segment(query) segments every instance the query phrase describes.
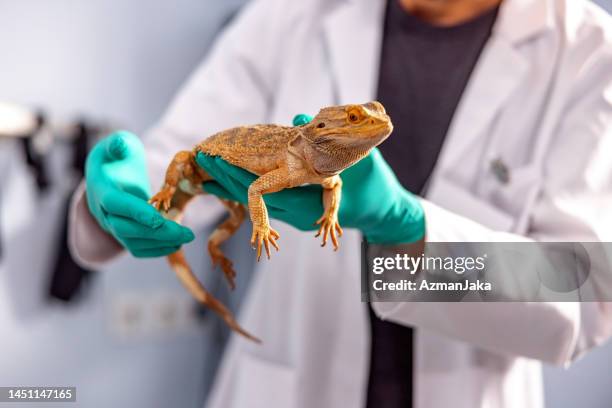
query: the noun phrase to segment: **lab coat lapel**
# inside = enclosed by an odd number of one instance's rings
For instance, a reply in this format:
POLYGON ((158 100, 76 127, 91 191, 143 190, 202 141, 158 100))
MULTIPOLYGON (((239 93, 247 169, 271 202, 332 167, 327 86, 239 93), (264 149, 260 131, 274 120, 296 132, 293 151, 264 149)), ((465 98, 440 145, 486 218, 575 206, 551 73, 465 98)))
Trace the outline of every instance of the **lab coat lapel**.
POLYGON ((508 43, 501 39, 491 38, 479 60, 454 115, 443 150, 441 161, 449 160, 451 164, 455 162, 454 158, 465 157, 475 139, 482 136, 504 103, 521 82, 528 71, 528 64, 508 43))
POLYGON ((340 104, 355 103, 361 103, 375 99, 378 79, 378 73, 385 4, 385 0, 347 0, 340 3, 337 8, 324 20, 324 37, 326 49, 335 88, 335 102, 340 104))
POLYGON ((470 147, 478 137, 482 137, 506 101, 528 75, 530 62, 519 52, 518 48, 522 41, 539 34, 545 28, 552 25, 548 0, 506 0, 502 5, 493 32, 476 65, 452 120, 439 162, 441 166, 448 165, 453 166, 462 157, 469 157, 470 147), (522 25, 517 25, 516 21, 523 21, 522 25))

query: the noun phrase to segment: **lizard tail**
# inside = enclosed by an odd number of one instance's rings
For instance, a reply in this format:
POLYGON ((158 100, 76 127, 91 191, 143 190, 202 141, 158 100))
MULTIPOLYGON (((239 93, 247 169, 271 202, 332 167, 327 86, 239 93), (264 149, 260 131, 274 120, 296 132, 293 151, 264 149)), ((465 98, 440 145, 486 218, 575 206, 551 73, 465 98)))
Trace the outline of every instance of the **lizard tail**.
POLYGON ((221 317, 227 324, 230 328, 248 339, 261 344, 261 340, 247 332, 237 323, 230 310, 211 294, 205 288, 199 281, 190 268, 185 258, 183 250, 180 250, 166 257, 172 268, 183 285, 195 299, 211 309, 221 317))

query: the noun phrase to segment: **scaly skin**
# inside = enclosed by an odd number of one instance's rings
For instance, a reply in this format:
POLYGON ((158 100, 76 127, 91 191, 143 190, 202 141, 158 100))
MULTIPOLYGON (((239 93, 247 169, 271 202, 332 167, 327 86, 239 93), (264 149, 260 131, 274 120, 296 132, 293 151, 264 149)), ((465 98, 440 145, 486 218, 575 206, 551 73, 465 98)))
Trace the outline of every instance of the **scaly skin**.
MULTIPOLYGON (((250 186, 248 192, 248 208, 253 228, 250 245, 256 246, 258 262, 264 248, 269 259, 271 246, 278 250, 278 232, 271 228, 263 195, 306 184, 320 184, 323 188, 323 199, 324 212, 317 222, 319 229, 316 236, 322 235, 322 247, 330 238, 335 250, 339 249, 338 238, 343 234, 338 219, 342 183, 339 173, 364 157, 376 146, 388 137, 394 127, 380 102, 371 102, 366 104, 335 106, 322 109, 311 123, 297 127, 274 125, 257 125, 232 128, 218 133, 206 139, 192 150, 178 152, 168 167, 163 187, 151 200, 152 204, 169 218, 179 222, 184 208, 193 197, 203 193, 202 183, 213 179, 194 160, 199 152, 214 156, 219 156, 228 162, 260 176, 250 186)), ((251 340, 259 341, 240 327, 229 311, 204 288, 192 272, 181 249, 167 258, 183 284, 195 298, 215 310, 227 323, 230 327, 251 340)), ((214 231, 209 240, 209 252, 214 265, 219 264, 233 289, 235 274, 231 263, 218 247, 235 232, 244 218, 245 210, 243 204, 222 200, 231 215, 214 231)))

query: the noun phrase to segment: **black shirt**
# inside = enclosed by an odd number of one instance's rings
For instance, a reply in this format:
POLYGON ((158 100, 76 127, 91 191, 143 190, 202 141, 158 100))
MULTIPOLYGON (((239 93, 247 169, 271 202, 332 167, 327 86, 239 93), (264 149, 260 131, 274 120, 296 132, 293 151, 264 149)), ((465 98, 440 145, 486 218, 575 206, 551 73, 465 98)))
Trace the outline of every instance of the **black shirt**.
POLYGON ((379 73, 378 98, 384 105, 394 124, 394 132, 379 148, 404 186, 412 192, 420 194, 434 166, 454 113, 472 71, 489 36, 497 14, 497 8, 461 25, 449 27, 433 26, 404 11, 397 0, 389 0, 386 13, 379 73))
MULTIPOLYGON (((394 132, 379 148, 405 188, 416 194, 421 194, 434 167, 456 108, 479 56, 491 33, 498 9, 493 9, 468 22, 452 27, 433 26, 404 11, 397 0, 389 0, 386 11, 379 73, 378 98, 384 105, 394 124, 394 132)), ((368 408, 408 408, 412 406, 413 332, 411 328, 379 320, 370 309, 372 342, 367 404, 368 408)))

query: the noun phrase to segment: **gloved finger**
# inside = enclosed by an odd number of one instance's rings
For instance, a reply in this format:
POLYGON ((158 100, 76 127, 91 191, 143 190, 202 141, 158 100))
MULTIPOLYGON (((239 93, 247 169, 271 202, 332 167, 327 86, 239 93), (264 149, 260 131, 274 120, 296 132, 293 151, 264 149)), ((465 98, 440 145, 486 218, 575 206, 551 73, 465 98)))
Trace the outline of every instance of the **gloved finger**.
MULTIPOLYGON (((322 190, 320 186, 312 185, 282 190, 278 192, 263 195, 264 200, 269 211, 274 208, 283 212, 296 211, 305 206, 320 206, 322 209, 322 190)), ((224 199, 240 202, 244 204, 248 204, 248 189, 238 189, 233 187, 227 188, 216 182, 206 182, 202 185, 206 192, 224 199)))
POLYGON ((213 179, 221 178, 225 177, 224 176, 223 172, 219 169, 215 160, 215 156, 211 156, 200 152, 196 154, 195 159, 196 163, 208 173, 213 179))
POLYGON ((122 160, 126 158, 128 154, 128 146, 124 138, 123 132, 116 132, 111 135, 105 140, 104 150, 106 159, 110 161, 122 160))
POLYGON ((117 131, 99 141, 94 147, 88 156, 87 159, 91 166, 90 167, 98 166, 104 163, 125 159, 130 154, 131 150, 142 148, 142 144, 136 135, 126 131, 117 131))
POLYGON ((119 240, 122 245, 131 252, 136 251, 142 251, 176 247, 180 245, 175 241, 162 241, 143 238, 124 238, 119 240))
MULTIPOLYGON (((257 176, 245 170, 233 165, 218 157, 202 155, 201 164, 205 169, 215 180, 219 184, 229 193, 240 201, 244 203, 248 194, 248 188, 257 176), (239 184, 237 188, 236 183, 239 184), (239 188, 241 184, 242 188, 239 188)), ((289 208, 301 202, 306 198, 311 198, 314 193, 320 198, 322 190, 320 186, 314 185, 309 185, 283 190, 279 192, 264 195, 264 199, 266 203, 281 208, 289 208)), ((213 190, 217 191, 213 186, 213 190)))
POLYGON ((307 124, 311 122, 313 118, 312 116, 307 114, 302 113, 294 116, 292 123, 293 123, 293 126, 301 126, 307 124))
POLYGON ((153 249, 148 249, 129 251, 133 256, 137 258, 150 258, 166 256, 172 254, 176 252, 180 249, 180 246, 175 246, 173 247, 169 247, 153 249))
POLYGON ((215 157, 214 162, 219 170, 223 172, 222 174, 230 178, 239 182, 243 187, 247 188, 259 177, 252 173, 237 166, 231 164, 219 157, 215 157))
POLYGON ((220 198, 240 202, 246 204, 248 200, 248 195, 247 190, 244 190, 244 194, 234 194, 217 182, 215 181, 211 181, 203 183, 203 188, 206 193, 212 194, 220 198))
POLYGON ((111 161, 122 160, 137 152, 144 154, 144 146, 138 137, 132 133, 124 130, 120 130, 113 133, 105 139, 103 139, 105 156, 107 161, 111 161))
POLYGON ((314 215, 310 218, 302 214, 300 217, 296 217, 295 212, 291 212, 286 210, 277 208, 267 205, 268 210, 268 214, 270 218, 282 221, 287 223, 302 231, 308 231, 315 230, 319 227, 314 223, 320 215, 314 215))
POLYGON ((106 160, 106 139, 103 139, 95 146, 93 148, 86 158, 85 167, 85 174, 86 180, 90 178, 99 178, 102 174, 102 167, 106 160))
MULTIPOLYGON (((206 155, 200 153, 195 160, 214 178, 216 183, 221 186, 224 190, 219 189, 213 185, 204 187, 212 193, 232 197, 231 199, 244 203, 247 203, 248 188, 257 176, 245 170, 233 165, 218 157, 214 157, 206 155)), ((309 185, 295 188, 282 190, 279 192, 264 195, 264 201, 269 205, 288 210, 297 207, 303 206, 305 201, 308 202, 314 199, 320 203, 322 191, 321 187, 317 185, 309 185)))
POLYGON ((109 215, 115 215, 129 218, 145 226, 155 229, 161 227, 166 221, 158 211, 146 201, 123 191, 114 189, 109 189, 100 199, 100 204, 105 212, 109 215))
POLYGON ((269 217, 275 219, 286 222, 289 222, 289 219, 291 215, 285 210, 267 206, 268 212, 269 217))
POLYGON ((311 207, 315 205, 322 205, 322 188, 318 185, 306 185, 282 190, 274 193, 264 195, 264 200, 267 205, 288 211, 305 207, 311 207))
POLYGON ((170 220, 164 220, 163 224, 157 228, 152 228, 137 222, 129 218, 109 214, 106 217, 106 222, 114 235, 120 239, 145 239, 169 243, 173 246, 174 245, 186 243, 193 241, 195 237, 193 233, 190 229, 170 220))
POLYGON ((393 178, 397 178, 394 174, 378 149, 374 148, 368 155, 354 165, 343 171, 340 175, 343 180, 351 180, 357 182, 360 180, 370 178, 371 173, 375 171, 384 173, 393 178))
MULTIPOLYGON (((228 192, 240 201, 244 203, 248 194, 248 189, 252 182, 258 179, 256 175, 227 162, 219 157, 214 157, 203 155, 206 158, 202 162, 207 172, 210 170, 209 174, 214 177, 216 182, 222 186, 228 192), (239 183, 238 187, 235 182, 239 183), (238 188, 241 185, 242 189, 238 188)), ((278 192, 264 195, 264 201, 268 204, 281 208, 288 209, 303 202, 304 198, 312 198, 313 193, 320 199, 322 191, 321 186, 315 185, 310 185, 282 190, 278 192)))
MULTIPOLYGON (((103 170, 104 166, 110 162, 123 159, 139 150, 144 157, 144 148, 138 137, 128 132, 123 131, 116 132, 98 142, 87 156, 85 170, 85 176, 87 187, 88 198, 96 198, 106 193, 106 189, 114 185, 113 179, 107 175, 103 170), (95 193, 95 197, 91 195, 95 193)), ((140 189, 136 189, 135 193, 140 196, 144 194, 148 196, 147 192, 140 189)), ((98 200, 89 200, 92 204, 98 200)), ((132 188, 129 184, 128 187, 132 188)))
MULTIPOLYGON (((242 195, 237 196, 226 189, 217 182, 207 182, 203 184, 204 190, 208 193, 212 194, 220 198, 239 202, 243 204, 248 204, 248 196, 246 192, 242 195)), ((267 194, 263 196, 266 206, 268 210, 271 215, 276 212, 279 214, 285 214, 288 212, 281 207, 277 208, 274 204, 269 201, 269 199, 272 199, 275 193, 273 194, 267 194)), ((279 202, 278 198, 276 201, 279 202)))
POLYGON ((148 188, 144 186, 132 185, 125 185, 120 187, 122 191, 141 199, 142 200, 148 203, 148 200, 150 196, 151 198, 151 194, 148 188))
POLYGON ((225 186, 232 181, 237 181, 243 188, 247 189, 250 185, 258 176, 231 164, 219 157, 214 157, 199 152, 196 156, 196 162, 217 182, 225 186))

